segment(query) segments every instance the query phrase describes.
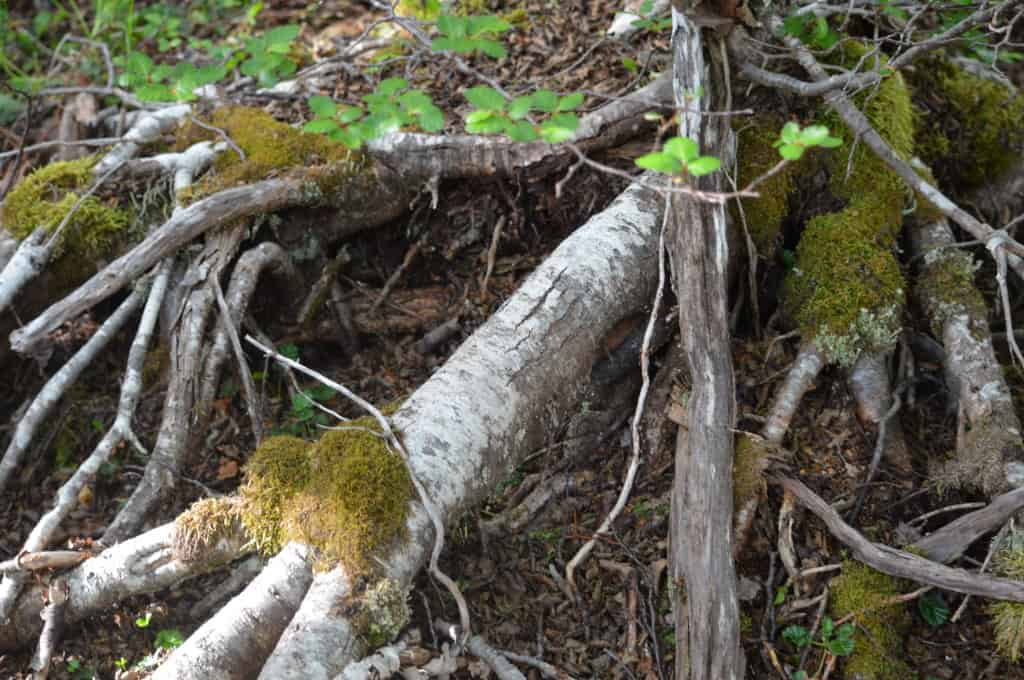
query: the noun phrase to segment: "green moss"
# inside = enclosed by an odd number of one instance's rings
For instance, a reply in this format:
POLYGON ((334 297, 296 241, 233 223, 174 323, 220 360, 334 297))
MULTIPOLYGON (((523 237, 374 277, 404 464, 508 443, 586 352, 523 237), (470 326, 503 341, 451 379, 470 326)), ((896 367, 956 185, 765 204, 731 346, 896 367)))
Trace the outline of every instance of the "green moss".
POLYGON ((927 253, 924 258, 924 265, 916 280, 916 296, 930 321, 935 337, 942 337, 942 329, 946 321, 957 315, 966 314, 972 319, 987 319, 987 309, 984 299, 975 285, 974 275, 980 263, 976 263, 970 254, 954 248, 942 248, 927 253))
POLYGON ((222 539, 237 535, 240 530, 242 502, 238 497, 221 497, 199 500, 186 511, 178 516, 175 522, 171 548, 175 558, 184 562, 200 562, 222 539))
MULTIPOLYGON (((309 134, 278 121, 261 108, 231 106, 216 110, 207 123, 223 130, 246 153, 245 161, 233 150, 225 151, 217 157, 212 171, 186 192, 182 199, 190 202, 228 188, 286 174, 308 180, 312 187, 310 202, 325 202, 351 176, 366 169, 366 161, 362 154, 318 134, 309 134)), ((178 131, 176 148, 181 150, 201 140, 214 139, 213 133, 192 123, 187 123, 178 131)))
POLYGON ((762 498, 766 490, 766 483, 764 477, 764 472, 767 462, 767 457, 776 449, 763 438, 745 434, 737 440, 734 452, 733 475, 734 511, 738 511, 750 499, 755 497, 762 498))
MULTIPOLYGON (((800 165, 792 163, 756 187, 761 196, 756 199, 741 199, 742 217, 758 252, 763 257, 771 259, 776 248, 776 240, 783 220, 789 212, 788 198, 793 189, 794 177, 800 165)), ((773 146, 785 122, 780 118, 766 115, 743 121, 738 133, 737 154, 741 161, 736 185, 742 188, 774 167, 780 160, 778 150, 773 146)), ((738 224, 742 224, 740 210, 734 204, 732 208, 734 218, 738 224)))
POLYGON ((313 446, 298 438, 284 436, 267 439, 253 455, 247 467, 247 480, 240 493, 245 500, 243 519, 262 553, 272 554, 288 541, 298 540, 318 547, 318 569, 329 569, 339 562, 355 574, 369 568, 371 555, 402 533, 412 493, 412 484, 404 461, 387 447, 373 419, 368 417, 350 422, 341 429, 328 431, 313 446))
POLYGON ((376 421, 367 417, 348 423, 344 428, 325 433, 310 452, 310 484, 286 504, 282 524, 288 538, 307 542, 317 546, 321 553, 320 567, 328 568, 338 561, 354 572, 368 568, 370 555, 401 534, 404 529, 409 502, 412 497, 412 485, 405 463, 397 453, 389 450, 383 438, 378 435, 376 421))
MULTIPOLYGON (((81 195, 93 182, 92 169, 99 157, 94 156, 71 161, 50 163, 27 176, 8 194, 4 206, 4 226, 18 240, 26 238, 39 226, 52 233, 79 199, 81 195)), ((66 253, 77 259, 94 260, 109 256, 131 222, 129 213, 95 196, 84 200, 63 232, 63 236, 54 253, 57 258, 66 253)))
POLYGON ((921 127, 917 150, 922 159, 933 168, 945 187, 960 193, 989 179, 997 177, 1019 158, 1024 147, 1024 96, 995 81, 968 73, 943 55, 933 55, 916 63, 910 77, 914 89, 918 115, 928 123, 921 127))
POLYGON ((258 550, 265 555, 275 555, 287 541, 281 526, 283 517, 282 505, 309 484, 311 476, 310 443, 292 436, 276 436, 268 438, 254 451, 246 466, 246 481, 240 489, 240 494, 243 499, 242 519, 258 550))
MULTIPOLYGON (((906 192, 904 184, 863 142, 854 144, 854 136, 834 112, 824 115, 823 122, 844 141, 843 152, 833 153, 829 158, 831 192, 846 202, 844 210, 816 217, 808 223, 797 249, 797 264, 786 279, 785 305, 806 337, 813 337, 826 358, 843 366, 852 365, 862 351, 881 351, 891 346, 900 331, 905 284, 893 251, 901 226, 906 192)), ((901 75, 896 72, 882 81, 877 89, 854 98, 877 131, 892 145, 899 155, 909 159, 913 150, 914 117, 908 89, 901 75)), ((866 55, 865 46, 851 42, 845 49, 847 67, 866 55)))
MULTIPOLYGON (((1024 603, 1002 601, 992 603, 988 606, 988 610, 993 619, 995 645, 998 652, 1012 663, 1016 664, 1021 659, 1024 648, 1024 603)), ((1024 580, 1024 541, 1019 533, 1016 530, 1009 532, 1005 540, 993 556, 993 568, 995 573, 1001 576, 1018 580, 1024 580)))
POLYGON ((903 680, 914 676, 908 666, 900 660, 902 656, 903 636, 910 624, 910 618, 904 602, 882 606, 889 599, 900 594, 899 581, 855 561, 844 561, 842 575, 831 581, 830 609, 833 619, 837 620, 853 612, 858 629, 853 652, 845 661, 845 677, 859 677, 863 680, 903 680))

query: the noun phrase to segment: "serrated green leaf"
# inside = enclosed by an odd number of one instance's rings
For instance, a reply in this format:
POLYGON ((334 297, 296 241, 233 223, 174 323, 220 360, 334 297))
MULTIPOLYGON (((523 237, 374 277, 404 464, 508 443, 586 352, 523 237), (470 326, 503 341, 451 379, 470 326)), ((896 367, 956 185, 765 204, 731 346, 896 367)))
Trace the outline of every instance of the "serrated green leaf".
POLYGON ((585 95, 582 93, 574 93, 558 99, 557 112, 565 112, 574 111, 582 105, 585 99, 585 95))
POLYGON ((444 115, 441 109, 431 103, 418 111, 418 123, 420 128, 427 132, 440 132, 444 127, 444 115))
POLYGON ((303 131, 311 133, 325 134, 330 133, 339 128, 339 124, 334 119, 315 119, 308 122, 303 126, 303 131))
POLYGON ((702 176, 718 170, 721 164, 719 158, 703 156, 687 163, 687 169, 690 174, 694 176, 702 176))
POLYGON ((852 652, 855 646, 855 642, 852 636, 850 637, 836 637, 827 641, 825 644, 829 652, 838 657, 842 657, 849 656, 852 652))
POLYGON ((443 37, 431 39, 431 50, 438 52, 452 50, 454 50, 453 44, 454 42, 453 38, 443 37))
POLYGON ((699 153, 699 148, 696 142, 686 137, 673 137, 665 142, 663 149, 665 152, 685 163, 696 159, 699 153))
POLYGON ((551 116, 546 122, 548 124, 575 132, 579 126, 579 117, 574 113, 558 113, 551 116))
POLYGON ((518 121, 506 128, 506 133, 512 141, 521 142, 532 142, 538 140, 538 134, 533 125, 526 121, 518 121))
POLYGON ((279 26, 267 31, 262 37, 265 42, 269 45, 277 45, 289 43, 298 36, 301 29, 299 25, 290 24, 292 25, 279 26))
POLYGON ((466 123, 469 125, 474 125, 482 123, 485 121, 490 119, 496 115, 496 112, 489 110, 479 109, 471 112, 466 116, 466 123))
POLYGON ((637 158, 634 162, 638 167, 651 170, 665 174, 674 175, 679 174, 682 170, 682 165, 678 159, 666 153, 660 152, 653 152, 637 158))
POLYGON ((918 608, 919 612, 927 623, 933 627, 940 626, 948 621, 950 613, 949 609, 941 595, 934 591, 930 591, 922 595, 918 600, 918 608))
POLYGON ((827 640, 831 638, 833 634, 834 630, 834 621, 829 617, 827 616, 823 618, 821 625, 821 631, 822 639, 827 640))
POLYGON ((818 146, 825 148, 835 148, 841 146, 843 141, 841 138, 833 137, 829 136, 823 140, 818 143, 818 146))
POLYGON ((812 642, 810 633, 805 627, 797 625, 790 625, 782 631, 782 638, 797 648, 801 649, 809 645, 812 642))
POLYGON ((539 90, 530 95, 532 108, 545 113, 554 113, 558 105, 558 98, 557 94, 549 90, 539 90))
POLYGON ((816 146, 830 135, 827 127, 822 125, 811 125, 800 131, 799 140, 804 146, 816 146))
POLYGON ((162 102, 174 101, 176 98, 172 89, 164 85, 156 84, 150 84, 140 87, 135 94, 141 101, 162 102))
POLYGON ((553 124, 549 120, 541 124, 539 132, 543 140, 551 144, 556 144, 571 140, 574 134, 574 130, 553 124))
POLYGON ((400 78, 389 78, 382 80, 376 89, 377 92, 385 96, 390 96, 407 87, 409 84, 407 80, 400 78))
POLYGON ((329 138, 334 141, 340 142, 350 149, 357 150, 362 146, 363 140, 357 129, 347 128, 340 128, 329 134, 329 138))
POLYGON ((499 115, 493 115, 493 112, 485 112, 492 114, 485 119, 470 123, 467 118, 466 129, 468 133, 475 134, 496 134, 504 132, 511 121, 499 115))
POLYGON ((493 88, 485 86, 476 86, 468 89, 464 91, 464 95, 469 102, 480 109, 499 112, 503 111, 506 103, 505 99, 498 91, 493 88))
POLYGON ((793 144, 782 144, 779 148, 780 155, 783 159, 793 161, 801 158, 805 149, 801 146, 793 144))
POLYGON ((308 104, 310 109, 314 115, 320 118, 332 118, 337 112, 337 104, 329 97, 321 95, 316 95, 308 98, 308 104))

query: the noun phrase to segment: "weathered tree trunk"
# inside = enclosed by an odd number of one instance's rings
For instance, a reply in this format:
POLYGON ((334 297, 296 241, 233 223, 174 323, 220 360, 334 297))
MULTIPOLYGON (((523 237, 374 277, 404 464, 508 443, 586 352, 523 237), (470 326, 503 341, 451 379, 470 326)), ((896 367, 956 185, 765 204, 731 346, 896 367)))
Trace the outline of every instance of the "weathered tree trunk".
MULTIPOLYGON (((724 205, 702 202, 676 194, 672 201, 672 228, 669 244, 677 293, 680 299, 680 326, 693 383, 685 426, 681 427, 677 444, 671 516, 670 562, 673 587, 685 592, 685 604, 676 598, 676 680, 732 680, 744 677, 745 662, 739 639, 739 617, 732 549, 732 523, 733 511, 732 472, 735 399, 728 319, 727 280, 728 245, 724 205)), ((719 155, 727 168, 731 144, 727 116, 701 116, 701 110, 729 108, 723 97, 712 97, 699 28, 680 12, 673 8, 673 49, 675 101, 681 112, 680 135, 696 140, 705 153, 719 155)), ((720 191, 721 180, 706 179, 697 183, 700 189, 720 191)))

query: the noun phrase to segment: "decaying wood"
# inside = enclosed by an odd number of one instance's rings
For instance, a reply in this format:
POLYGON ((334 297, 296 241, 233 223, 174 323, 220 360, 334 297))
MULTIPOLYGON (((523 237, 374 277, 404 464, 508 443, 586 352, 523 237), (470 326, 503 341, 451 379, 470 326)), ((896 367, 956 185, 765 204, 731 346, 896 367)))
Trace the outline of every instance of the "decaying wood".
POLYGON ((914 551, 933 561, 941 563, 949 563, 961 556, 967 549, 984 534, 995 531, 1024 507, 1024 487, 1006 493, 995 498, 985 507, 965 515, 949 523, 913 544, 914 551))
MULTIPOLYGON (((732 476, 735 399, 727 301, 728 240, 724 207, 674 195, 672 202, 672 227, 669 242, 676 291, 681 301, 679 323, 693 383, 685 426, 679 428, 671 509, 670 568, 672 586, 685 591, 685 620, 678 596, 673 603, 676 613, 677 680, 738 680, 744 676, 745 660, 740 642, 735 570, 732 557, 732 532, 733 502, 732 476)), ((726 117, 703 117, 697 109, 729 109, 721 96, 712 99, 699 28, 673 7, 674 94, 681 113, 680 135, 696 140, 704 152, 717 154, 726 168, 730 166, 731 141, 726 117), (706 96, 693 98, 695 92, 704 92, 706 96)), ((721 180, 704 178, 699 188, 718 192, 721 180)))

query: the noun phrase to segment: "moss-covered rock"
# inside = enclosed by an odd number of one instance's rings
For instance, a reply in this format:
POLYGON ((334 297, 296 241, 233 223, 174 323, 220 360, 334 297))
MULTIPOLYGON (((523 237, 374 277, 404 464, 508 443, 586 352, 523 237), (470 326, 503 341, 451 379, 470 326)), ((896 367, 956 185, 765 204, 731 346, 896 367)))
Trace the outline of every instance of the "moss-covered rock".
POLYGON ((958 194, 979 185, 987 179, 997 177, 1019 158, 1024 147, 1024 96, 999 82, 970 73, 942 54, 935 54, 917 62, 907 75, 913 87, 918 116, 928 121, 921 126, 916 152, 934 171, 946 189, 958 194))
POLYGON ((411 613, 408 603, 408 593, 395 580, 384 578, 367 588, 359 599, 351 618, 354 627, 370 648, 377 648, 392 641, 409 622, 411 613))
MULTIPOLYGON (((98 160, 97 155, 76 160, 51 163, 36 170, 19 182, 6 197, 3 210, 3 224, 16 239, 24 239, 40 227, 52 233, 93 182, 92 168, 98 160)), ((65 254, 90 261, 109 256, 131 222, 130 214, 116 205, 91 195, 83 201, 62 233, 63 235, 54 252, 54 256, 58 258, 65 254)))
POLYGON ((858 562, 850 560, 844 562, 841 576, 833 579, 830 585, 830 608, 833 619, 837 620, 851 613, 858 628, 853 653, 845 660, 845 677, 863 680, 904 680, 915 676, 901 659, 905 656, 902 652, 903 637, 911 622, 905 603, 899 603, 883 606, 885 602, 900 593, 899 582, 894 578, 876 571, 858 562))
MULTIPOLYGON (((307 133, 276 120, 263 109, 241 106, 231 106, 218 109, 209 117, 208 124, 223 130, 246 154, 244 161, 233 149, 218 156, 210 173, 188 190, 182 198, 190 202, 231 187, 289 174, 309 181, 311 195, 319 195, 318 202, 327 201, 349 177, 366 169, 366 159, 360 152, 350 150, 341 143, 332 141, 324 135, 307 133)), ((178 130, 175 148, 180 151, 199 141, 215 139, 215 133, 189 121, 178 130)))
POLYGON ((247 481, 240 491, 245 501, 243 520, 262 553, 272 554, 291 539, 315 545, 319 553, 317 568, 329 569, 339 562, 355 574, 369 568, 371 556, 404 532, 409 501, 412 497, 412 484, 405 463, 397 453, 390 450, 380 435, 375 421, 368 416, 326 433, 313 445, 293 437, 274 437, 265 441, 254 454, 247 467, 247 481))

